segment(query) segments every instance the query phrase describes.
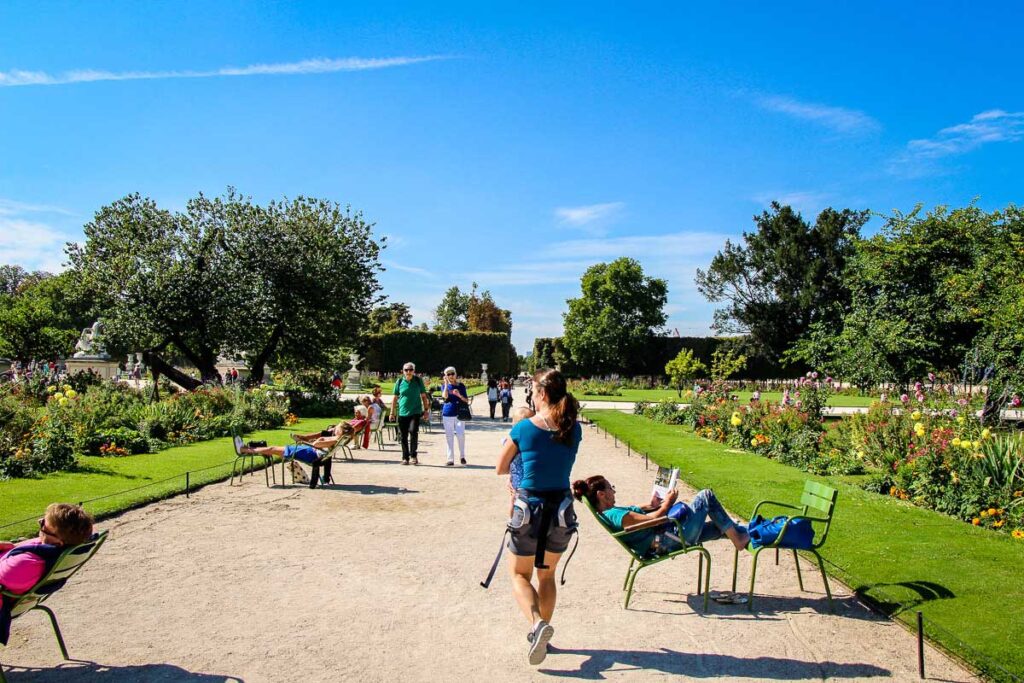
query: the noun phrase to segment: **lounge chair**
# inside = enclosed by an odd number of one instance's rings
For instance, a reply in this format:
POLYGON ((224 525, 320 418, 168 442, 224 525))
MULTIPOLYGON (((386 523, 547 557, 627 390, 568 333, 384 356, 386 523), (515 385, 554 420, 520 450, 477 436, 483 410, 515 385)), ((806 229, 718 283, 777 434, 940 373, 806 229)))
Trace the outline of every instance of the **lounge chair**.
MULTIPOLYGON (((64 660, 70 659, 57 619, 53 611, 43 603, 55 592, 65 585, 68 580, 93 556, 106 539, 107 530, 93 535, 90 540, 82 544, 68 547, 63 551, 51 569, 31 588, 23 594, 15 594, 0 589, 0 598, 10 610, 12 621, 32 610, 40 610, 48 615, 64 660)), ((5 683, 7 680, 0 665, 0 683, 5 683)))
POLYGON ((255 453, 244 453, 240 451, 245 445, 241 435, 235 433, 232 438, 235 453, 236 457, 233 463, 231 477, 228 484, 233 486, 236 475, 238 476, 239 482, 241 484, 242 477, 246 471, 245 461, 249 458, 249 469, 250 473, 256 469, 255 459, 259 458, 263 459, 266 484, 270 488, 270 478, 274 477, 274 483, 276 486, 276 474, 273 469, 273 457, 255 453))

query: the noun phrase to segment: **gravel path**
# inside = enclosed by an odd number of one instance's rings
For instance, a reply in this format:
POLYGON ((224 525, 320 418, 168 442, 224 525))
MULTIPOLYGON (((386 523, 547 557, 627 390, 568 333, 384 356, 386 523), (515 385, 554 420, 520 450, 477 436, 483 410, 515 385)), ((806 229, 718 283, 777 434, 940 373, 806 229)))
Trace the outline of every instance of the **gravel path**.
MULTIPOLYGON (((488 591, 479 586, 496 552, 508 509, 506 482, 493 474, 499 442, 508 426, 477 418, 467 432, 469 467, 444 467, 443 433, 423 434, 419 467, 400 467, 397 445, 357 452, 357 462, 334 465, 335 486, 325 489, 265 488, 261 477, 247 477, 242 486, 212 485, 195 494, 154 504, 104 522, 111 538, 97 556, 50 604, 57 610, 74 663, 63 664, 43 613, 33 613, 14 622, 10 646, 0 652, 10 683, 30 681, 399 681, 648 680, 669 677, 728 680, 917 679, 915 640, 911 633, 866 611, 835 581, 837 615, 827 613, 819 575, 804 564, 806 592, 799 592, 791 558, 776 566, 766 557, 759 572, 759 600, 753 615, 744 606, 712 604, 706 617, 695 594, 697 557, 682 557, 641 572, 630 610, 620 607, 627 557, 580 505, 581 542, 560 594, 551 653, 539 668, 527 665, 526 622, 513 604, 504 566, 488 591)), ((573 476, 601 473, 616 483, 620 501, 648 500, 654 472, 588 428, 573 476)), ((712 589, 728 589, 731 575, 731 544, 712 542, 712 589)), ((935 651, 927 651, 928 676, 949 681, 973 680, 970 675, 935 651)), ((749 558, 742 557, 741 580, 748 575, 749 558)), ((477 414, 487 406, 478 398, 477 414)))

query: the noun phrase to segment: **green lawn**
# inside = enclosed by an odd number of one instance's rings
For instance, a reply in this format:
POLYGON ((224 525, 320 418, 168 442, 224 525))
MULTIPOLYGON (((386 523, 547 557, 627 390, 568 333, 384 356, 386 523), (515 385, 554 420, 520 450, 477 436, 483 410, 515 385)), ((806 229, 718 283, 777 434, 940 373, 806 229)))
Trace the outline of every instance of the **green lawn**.
MULTIPOLYGON (((687 399, 680 399, 675 390, 667 389, 621 389, 621 396, 600 396, 588 395, 576 396, 577 400, 590 401, 617 401, 626 402, 649 401, 653 402, 665 399, 674 399, 681 402, 687 399)), ((836 407, 869 407, 876 398, 869 396, 856 396, 834 395, 830 399, 828 405, 836 407)), ((782 392, 762 392, 762 400, 776 402, 781 401, 782 392)), ((739 391, 734 393, 743 404, 750 401, 752 391, 739 391)))
MULTIPOLYGON (((804 480, 810 478, 829 483, 840 490, 833 526, 822 554, 835 566, 828 569, 860 594, 906 622, 914 622, 916 609, 926 616, 926 635, 996 679, 1009 678, 993 667, 993 663, 1020 677, 1024 677, 1024 572, 1024 541, 981 529, 895 499, 865 491, 856 486, 855 478, 817 478, 796 469, 753 454, 734 451, 723 445, 698 438, 684 427, 665 425, 615 411, 588 411, 589 418, 659 464, 680 467, 681 477, 696 489, 712 487, 727 508, 746 516, 762 498, 798 502, 804 480)), ((579 471, 586 476, 599 473, 579 471)))
MULTIPOLYGON (((235 452, 228 437, 163 450, 162 452, 116 458, 110 457, 81 456, 79 471, 54 473, 37 478, 16 479, 0 482, 0 533, 0 540, 33 534, 38 529, 35 520, 51 502, 80 502, 104 496, 111 496, 86 505, 86 509, 100 517, 185 491, 185 472, 190 471, 190 487, 226 479, 230 474, 235 452), (28 517, 33 520, 11 526, 5 526, 28 517), (125 493, 129 489, 139 489, 125 493)), ((328 418, 305 419, 291 427, 246 434, 246 440, 265 440, 272 445, 290 443, 289 433, 293 431, 313 431, 327 426, 332 420, 328 418)))

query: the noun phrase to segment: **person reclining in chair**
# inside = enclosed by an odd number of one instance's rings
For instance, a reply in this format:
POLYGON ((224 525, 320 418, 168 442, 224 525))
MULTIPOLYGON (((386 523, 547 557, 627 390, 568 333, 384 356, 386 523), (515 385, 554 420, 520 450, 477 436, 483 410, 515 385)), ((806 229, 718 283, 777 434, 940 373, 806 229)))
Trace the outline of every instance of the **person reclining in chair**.
POLYGON ((597 475, 573 482, 573 492, 578 501, 586 496, 593 509, 610 528, 617 532, 629 527, 639 526, 637 532, 622 537, 623 541, 642 556, 667 554, 683 547, 727 536, 738 550, 744 548, 750 540, 745 528, 733 522, 710 489, 699 491, 690 504, 676 502, 678 492, 672 489, 664 500, 655 495, 647 506, 616 506, 615 487, 602 476, 597 475), (682 525, 683 537, 679 537, 675 519, 682 525))
POLYGON ((83 544, 93 536, 93 518, 79 506, 63 503, 53 503, 47 507, 44 517, 39 520, 39 533, 37 537, 15 544, 0 542, 0 588, 15 594, 25 593, 41 579, 57 560, 64 547, 83 544))
POLYGON ((320 481, 324 486, 330 481, 332 458, 325 457, 341 438, 351 438, 352 427, 344 421, 337 426, 337 435, 325 436, 320 434, 333 433, 335 428, 319 433, 304 435, 295 435, 296 444, 284 446, 247 446, 240 449, 239 453, 249 453, 267 456, 280 460, 287 458, 305 463, 311 466, 312 472, 309 482, 309 488, 315 488, 320 481))

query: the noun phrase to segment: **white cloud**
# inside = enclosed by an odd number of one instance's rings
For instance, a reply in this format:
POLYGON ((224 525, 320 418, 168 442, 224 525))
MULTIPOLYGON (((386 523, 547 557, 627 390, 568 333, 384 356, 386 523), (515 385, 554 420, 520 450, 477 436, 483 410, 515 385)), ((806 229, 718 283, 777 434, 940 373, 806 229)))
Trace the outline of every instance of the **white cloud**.
POLYGON ((539 252, 541 257, 558 258, 588 259, 590 263, 599 260, 608 260, 624 256, 635 257, 643 263, 649 260, 653 261, 685 257, 689 260, 716 252, 724 242, 725 236, 716 233, 694 232, 680 232, 660 235, 635 235, 611 238, 570 240, 554 243, 539 252))
POLYGON ((67 210, 56 206, 33 204, 26 203, 0 198, 0 216, 12 216, 27 213, 50 213, 71 216, 75 214, 67 210))
POLYGON ((423 268, 411 266, 407 266, 393 261, 381 259, 381 263, 387 268, 399 271, 413 274, 432 279, 436 277, 435 273, 423 268))
POLYGON ((817 124, 840 133, 852 134, 873 132, 881 129, 881 123, 862 111, 815 103, 803 102, 790 97, 778 96, 764 96, 757 99, 757 103, 765 109, 817 124))
POLYGON ((20 265, 27 270, 42 270, 54 273, 64 270, 64 248, 67 237, 50 226, 40 222, 0 214, 0 263, 20 265))
POLYGON ((944 128, 933 138, 912 140, 908 142, 906 152, 913 157, 931 159, 966 153, 988 143, 997 142, 1013 142, 1024 139, 1024 112, 1008 112, 996 109, 977 114, 968 122, 944 128))
POLYGON ((288 63, 258 64, 241 67, 223 67, 212 70, 133 71, 115 72, 99 70, 74 70, 56 74, 50 74, 45 72, 20 70, 0 71, 0 87, 55 85, 104 81, 147 80, 177 78, 200 78, 268 75, 283 75, 312 74, 370 70, 401 66, 450 58, 445 56, 434 55, 417 57, 311 59, 288 63))
POLYGON ((583 230, 589 232, 603 234, 606 230, 607 224, 626 206, 622 201, 572 207, 559 207, 555 209, 554 214, 561 226, 583 230))

